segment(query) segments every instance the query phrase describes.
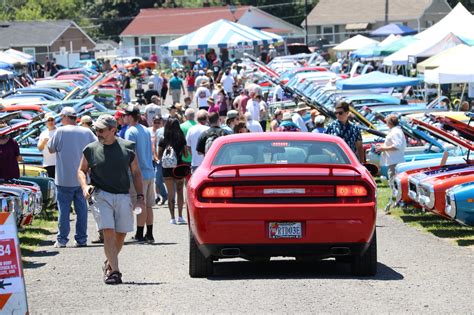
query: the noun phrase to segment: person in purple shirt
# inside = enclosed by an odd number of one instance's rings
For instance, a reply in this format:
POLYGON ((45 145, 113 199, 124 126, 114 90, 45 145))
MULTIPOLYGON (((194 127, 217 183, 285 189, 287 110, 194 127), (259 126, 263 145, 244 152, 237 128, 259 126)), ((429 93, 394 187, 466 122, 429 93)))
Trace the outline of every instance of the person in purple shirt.
POLYGON ((0 138, 0 179, 8 180, 20 177, 20 174, 18 162, 21 161, 20 151, 18 143, 7 135, 2 135, 0 138))

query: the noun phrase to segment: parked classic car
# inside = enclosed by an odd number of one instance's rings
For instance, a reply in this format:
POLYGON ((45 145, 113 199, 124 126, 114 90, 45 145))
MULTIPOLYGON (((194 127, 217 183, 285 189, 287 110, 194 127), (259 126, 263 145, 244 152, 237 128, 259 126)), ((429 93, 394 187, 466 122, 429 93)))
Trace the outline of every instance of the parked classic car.
POLYGON ((446 191, 446 214, 453 219, 462 224, 470 226, 474 226, 474 182, 468 182, 463 184, 454 186, 446 191))
POLYGON ((205 277, 212 274, 214 261, 227 258, 268 259, 273 256, 306 257, 324 258, 335 257, 339 261, 351 262, 352 272, 356 275, 364 276, 375 275, 377 266, 375 221, 376 217, 375 182, 366 168, 360 164, 355 155, 341 138, 322 134, 300 133, 274 133, 256 134, 249 133, 217 138, 202 162, 187 184, 187 205, 190 228, 190 251, 189 272, 191 277, 205 277))

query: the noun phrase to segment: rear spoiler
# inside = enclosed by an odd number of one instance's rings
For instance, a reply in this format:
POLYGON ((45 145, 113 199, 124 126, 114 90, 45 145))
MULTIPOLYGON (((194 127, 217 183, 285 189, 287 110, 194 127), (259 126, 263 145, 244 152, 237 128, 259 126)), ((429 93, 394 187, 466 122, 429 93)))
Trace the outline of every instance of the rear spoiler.
MULTIPOLYGON (((275 169, 284 167, 287 168, 307 168, 309 172, 310 168, 308 164, 250 164, 246 165, 229 165, 219 166, 215 168, 209 173, 208 178, 215 178, 220 176, 211 176, 220 171, 233 170, 237 173, 235 177, 241 177, 240 170, 265 168, 268 169, 268 168, 275 169)), ((334 174, 334 170, 340 169, 341 170, 352 170, 355 174, 354 176, 360 177, 362 175, 360 171, 355 167, 351 165, 345 164, 338 165, 330 164, 313 164, 315 168, 322 168, 330 170, 328 176, 338 176, 334 174)), ((285 176, 285 174, 279 173, 271 176, 285 176)))

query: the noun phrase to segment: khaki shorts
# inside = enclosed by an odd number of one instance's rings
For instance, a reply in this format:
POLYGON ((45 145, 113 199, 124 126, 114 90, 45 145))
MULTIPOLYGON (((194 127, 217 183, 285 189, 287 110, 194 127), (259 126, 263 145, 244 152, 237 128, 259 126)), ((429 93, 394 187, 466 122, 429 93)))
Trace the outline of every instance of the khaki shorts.
POLYGON ((117 232, 122 233, 132 232, 134 229, 134 219, 132 211, 132 204, 129 194, 114 194, 106 192, 102 190, 96 190, 92 196, 93 204, 91 205, 91 209, 99 230, 108 229, 113 229, 117 232))
MULTIPOLYGON (((156 197, 155 192, 155 179, 151 179, 149 180, 143 180, 142 184, 143 186, 143 190, 144 200, 147 207, 151 207, 155 205, 155 201, 156 197)), ((137 194, 132 180, 130 187, 130 196, 133 204, 137 203, 137 194)))

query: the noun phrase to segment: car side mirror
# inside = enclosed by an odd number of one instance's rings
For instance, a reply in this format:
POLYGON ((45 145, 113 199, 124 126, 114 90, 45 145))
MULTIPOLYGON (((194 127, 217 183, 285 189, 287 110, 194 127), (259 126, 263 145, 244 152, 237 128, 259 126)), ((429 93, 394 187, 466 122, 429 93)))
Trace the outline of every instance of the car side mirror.
POLYGON ((369 172, 373 177, 377 176, 379 173, 379 169, 376 165, 369 163, 365 163, 363 164, 369 172))

